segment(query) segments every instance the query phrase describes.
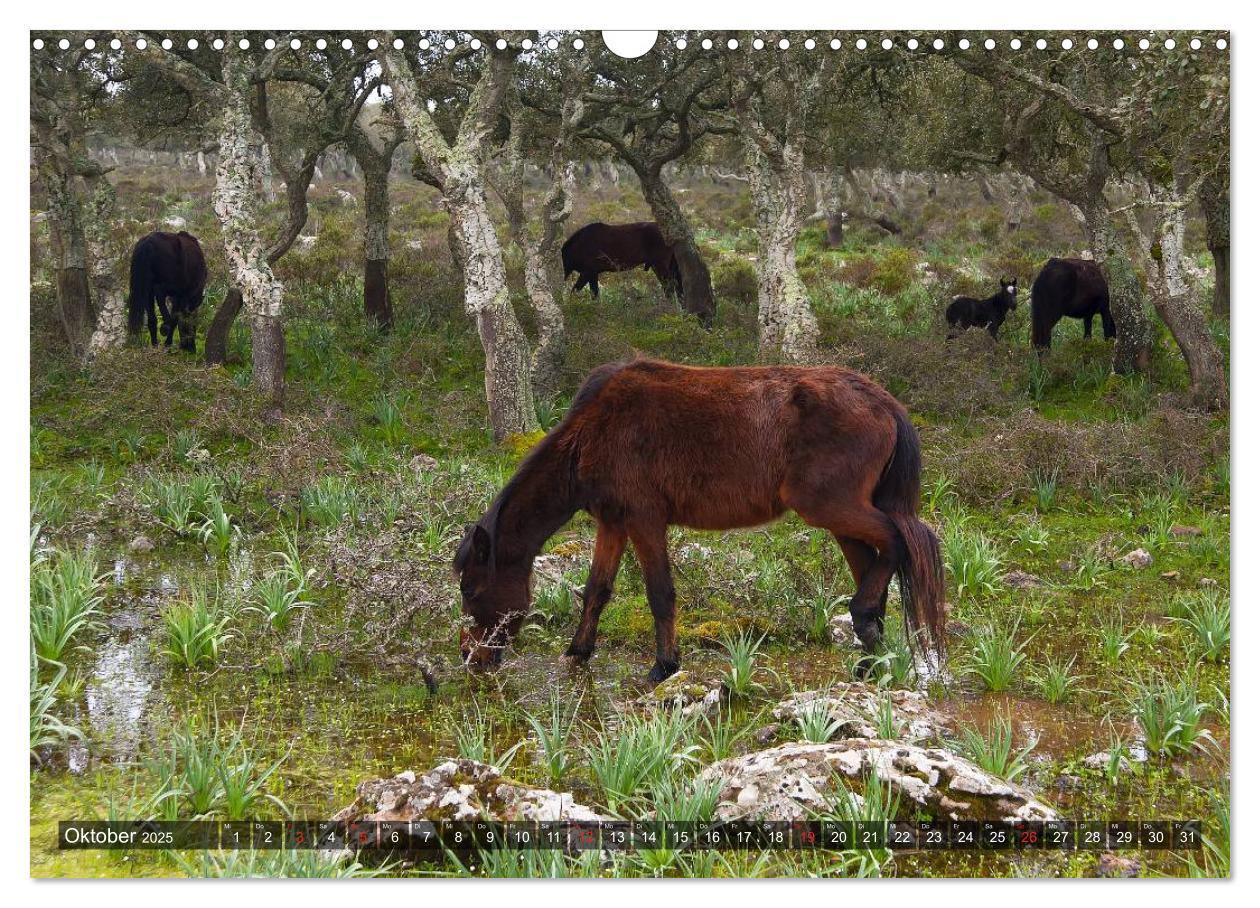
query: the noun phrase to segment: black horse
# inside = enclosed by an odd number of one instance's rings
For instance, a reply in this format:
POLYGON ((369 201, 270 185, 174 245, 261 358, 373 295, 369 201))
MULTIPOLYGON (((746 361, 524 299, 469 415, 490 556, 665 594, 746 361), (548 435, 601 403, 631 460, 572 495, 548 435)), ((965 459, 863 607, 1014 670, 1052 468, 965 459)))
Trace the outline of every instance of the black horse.
POLYGON ((982 300, 964 296, 955 296, 947 308, 945 315, 950 328, 950 336, 954 338, 959 330, 964 330, 974 327, 986 327, 996 341, 999 328, 1016 305, 1017 278, 1003 278, 1000 282, 1000 289, 990 297, 982 300))
POLYGON ((599 296, 598 275, 603 272, 628 270, 640 266, 654 273, 667 293, 674 296, 681 295, 682 280, 672 247, 666 242, 658 226, 651 221, 617 225, 594 222, 575 231, 565 242, 561 252, 565 278, 575 272, 580 276, 573 289, 578 292, 585 286, 589 286, 593 299, 599 296))
POLYGON ((1084 323, 1084 337, 1091 338, 1093 318, 1096 314, 1101 316, 1105 339, 1113 339, 1117 333, 1109 306, 1109 290, 1105 277, 1097 263, 1091 260, 1051 258, 1036 277, 1032 287, 1032 344, 1038 348, 1050 348, 1053 327, 1063 317, 1081 318, 1084 323))
POLYGON ((207 270, 204 256, 198 240, 187 232, 171 233, 156 231, 141 238, 134 247, 131 260, 130 293, 128 300, 128 328, 131 335, 137 335, 146 319, 152 346, 157 346, 157 322, 155 306, 161 311, 162 321, 161 330, 166 347, 171 345, 177 327, 180 334, 180 349, 195 352, 196 312, 203 300, 207 277, 207 270), (173 303, 168 310, 167 298, 173 303))

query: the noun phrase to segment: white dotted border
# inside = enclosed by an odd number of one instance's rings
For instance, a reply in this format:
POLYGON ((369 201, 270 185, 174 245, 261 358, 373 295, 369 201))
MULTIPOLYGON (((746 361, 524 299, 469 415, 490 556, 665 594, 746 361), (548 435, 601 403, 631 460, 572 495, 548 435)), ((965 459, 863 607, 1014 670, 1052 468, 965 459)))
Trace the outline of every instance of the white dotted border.
MULTIPOLYGON (((838 36, 827 39, 805 38, 799 44, 807 50, 827 48, 834 51, 850 46, 859 51, 899 47, 912 51, 943 51, 948 47, 945 38, 885 37, 880 38, 853 37, 849 46, 838 36)), ((1176 37, 1168 36, 1162 40, 1143 37, 1130 44, 1118 35, 1111 39, 1089 36, 1078 42, 1071 37, 1062 38, 1057 46, 1063 50, 1111 48, 1118 51, 1135 47, 1141 51, 1163 48, 1170 51, 1182 46, 1176 37)), ((983 49, 989 51, 997 50, 1000 42, 994 37, 977 38, 977 45, 967 36, 953 38, 953 48, 958 50, 983 49)), ((1184 43, 1192 51, 1207 49, 1228 50, 1229 44, 1227 37, 1206 38, 1195 35, 1184 43)), ((1015 36, 1003 41, 1001 47, 1013 50, 1046 50, 1051 47, 1046 37, 1035 38, 1026 46, 1022 37, 1015 36)), ((32 37, 31 46, 34 51, 59 49, 65 51, 72 47, 68 38, 45 38, 32 37)), ((698 39, 701 49, 708 50, 725 47, 730 50, 740 49, 740 39, 734 38, 720 40, 704 37, 698 39)), ((321 37, 310 42, 320 51, 339 41, 334 37, 321 37)), ((381 42, 374 36, 359 40, 367 50, 378 50, 381 42)), ((538 50, 559 50, 560 42, 554 37, 544 40, 538 50)), ((774 48, 786 50, 793 46, 790 38, 782 37, 776 41, 771 39, 774 48)), ((202 44, 197 37, 182 39, 186 50, 197 50, 202 44)), ((761 50, 769 46, 764 38, 756 37, 751 40, 752 49, 761 50)), ((357 41, 344 36, 339 43, 344 50, 354 50, 357 41)), ((224 38, 210 38, 207 45, 215 50, 223 50, 224 38)), ((447 38, 441 46, 451 52, 462 45, 454 39, 447 38)), ((276 38, 270 36, 262 39, 262 46, 269 51, 277 46, 276 38)), ((114 36, 107 44, 113 50, 123 50, 124 41, 114 36)), ((465 45, 474 52, 484 45, 480 39, 470 38, 465 45)), ((432 50, 430 39, 422 38, 414 43, 421 50, 432 50)), ((94 50, 99 42, 90 36, 82 42, 85 49, 94 50)), ((303 39, 291 38, 288 47, 297 51, 304 46, 303 39)), ((526 51, 536 48, 533 40, 524 38, 519 48, 526 51)), ((579 51, 586 45, 581 36, 572 39, 571 46, 579 51)), ((175 46, 172 38, 164 38, 159 41, 163 49, 170 50, 175 46)), ((680 50, 689 46, 688 38, 682 37, 675 40, 675 47, 680 50)), ((146 39, 138 38, 132 46, 142 51, 149 45, 146 39)), ((401 50, 408 46, 402 38, 394 38, 393 48, 401 50)), ((241 49, 248 49, 252 44, 247 36, 238 42, 241 49)), ((508 42, 501 38, 494 42, 499 50, 507 49, 508 42)), ((1184 38, 1186 32, 1176 32, 1184 38)))

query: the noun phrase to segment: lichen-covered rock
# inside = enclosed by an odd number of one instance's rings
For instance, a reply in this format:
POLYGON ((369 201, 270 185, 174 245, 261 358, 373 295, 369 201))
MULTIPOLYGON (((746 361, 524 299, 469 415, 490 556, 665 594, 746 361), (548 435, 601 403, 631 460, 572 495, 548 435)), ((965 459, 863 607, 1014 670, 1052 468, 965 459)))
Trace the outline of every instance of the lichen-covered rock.
POLYGON ((1024 590, 1033 589, 1044 585, 1044 581, 1035 575, 1019 570, 1012 570, 1003 575, 1001 579, 1005 585, 1014 589, 1024 590))
POLYGON ((417 820, 469 821, 479 819, 502 821, 595 821, 607 819, 590 808, 574 802, 572 794, 530 787, 503 777, 498 768, 475 761, 461 758, 447 761, 420 776, 409 770, 391 778, 366 781, 358 785, 355 801, 334 816, 334 820, 406 821, 417 820))
POLYGON ((725 760, 706 767, 699 776, 704 780, 717 780, 721 787, 717 815, 722 821, 744 818, 771 820, 799 820, 829 810, 835 801, 837 784, 845 784, 858 791, 871 773, 894 789, 904 807, 909 800, 940 819, 1003 819, 1028 821, 1056 819, 1056 813, 1027 790, 992 775, 966 759, 939 748, 927 749, 904 743, 874 739, 851 739, 823 744, 791 743, 725 760))
POLYGON ((709 713, 719 708, 724 690, 720 683, 708 683, 694 680, 688 671, 683 670, 678 672, 659 684, 654 690, 639 700, 642 705, 650 707, 664 707, 681 710, 686 716, 698 713, 709 713))
POLYGON ((138 535, 133 538, 129 544, 129 548, 132 552, 141 553, 146 553, 152 551, 155 546, 151 539, 143 535, 138 535))
POLYGON ((1127 554, 1120 559, 1121 563, 1135 570, 1139 570, 1149 567, 1153 564, 1153 557, 1148 551, 1142 548, 1137 548, 1127 554))
POLYGON ((932 709, 926 696, 918 691, 902 690, 885 690, 860 682, 837 683, 828 689, 796 693, 780 703, 773 711, 775 718, 784 723, 795 723, 798 717, 814 709, 825 708, 830 721, 839 724, 832 738, 880 738, 877 718, 886 701, 891 708, 893 720, 900 730, 898 737, 916 741, 939 736, 947 729, 948 721, 944 716, 932 709))

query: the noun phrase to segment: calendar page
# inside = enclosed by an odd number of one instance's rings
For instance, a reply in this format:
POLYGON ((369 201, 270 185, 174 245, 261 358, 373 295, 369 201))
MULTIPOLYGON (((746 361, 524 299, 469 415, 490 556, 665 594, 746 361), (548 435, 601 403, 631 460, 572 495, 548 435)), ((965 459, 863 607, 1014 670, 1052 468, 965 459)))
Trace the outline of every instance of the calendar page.
POLYGON ((1045 877, 1227 877, 1231 875, 1230 33, 1226 31, 815 30, 780 31, 33 30, 29 31, 29 482, 30 874, 34 877, 460 877, 1045 877))

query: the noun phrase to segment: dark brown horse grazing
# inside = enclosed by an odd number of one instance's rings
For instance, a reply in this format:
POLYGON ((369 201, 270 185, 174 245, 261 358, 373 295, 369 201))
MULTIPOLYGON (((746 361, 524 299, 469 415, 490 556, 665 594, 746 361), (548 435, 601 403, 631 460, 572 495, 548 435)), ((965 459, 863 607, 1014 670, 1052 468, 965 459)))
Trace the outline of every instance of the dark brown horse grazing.
POLYGON ((529 612, 532 562, 548 538, 579 510, 590 512, 598 524, 594 556, 583 596, 583 614, 566 656, 583 661, 593 653, 599 616, 609 598, 627 540, 633 545, 643 570, 656 632, 656 662, 648 678, 656 682, 676 672, 681 662, 675 632, 675 594, 667 548, 667 528, 673 524, 711 531, 766 524, 792 508, 809 524, 833 532, 858 584, 851 606, 855 630, 869 654, 880 648, 888 583, 897 573, 911 643, 929 643, 939 654, 944 648, 943 576, 937 538, 918 517, 921 467, 919 441, 905 409, 886 391, 859 373, 836 367, 697 368, 643 359, 599 367, 586 379, 566 417, 531 452, 482 518, 467 530, 455 558, 465 613, 472 621, 460 634, 465 663, 482 667, 497 662, 529 612))
POLYGON ((573 291, 580 291, 583 286, 589 286, 593 299, 599 296, 598 275, 603 272, 628 270, 640 266, 653 272, 667 293, 676 296, 681 293, 681 276, 672 248, 664 239, 658 226, 651 221, 617 225, 594 222, 575 231, 564 244, 561 252, 565 278, 574 273, 580 275, 573 291))
POLYGON ((138 334, 146 318, 152 346, 157 346, 157 323, 155 304, 161 311, 164 342, 169 348, 177 326, 180 334, 180 349, 195 351, 196 311, 202 303, 207 277, 204 255, 197 239, 187 232, 171 233, 156 231, 141 238, 134 247, 131 260, 130 291, 128 302, 128 330, 133 335, 138 334), (173 302, 169 310, 166 304, 168 298, 173 302))

